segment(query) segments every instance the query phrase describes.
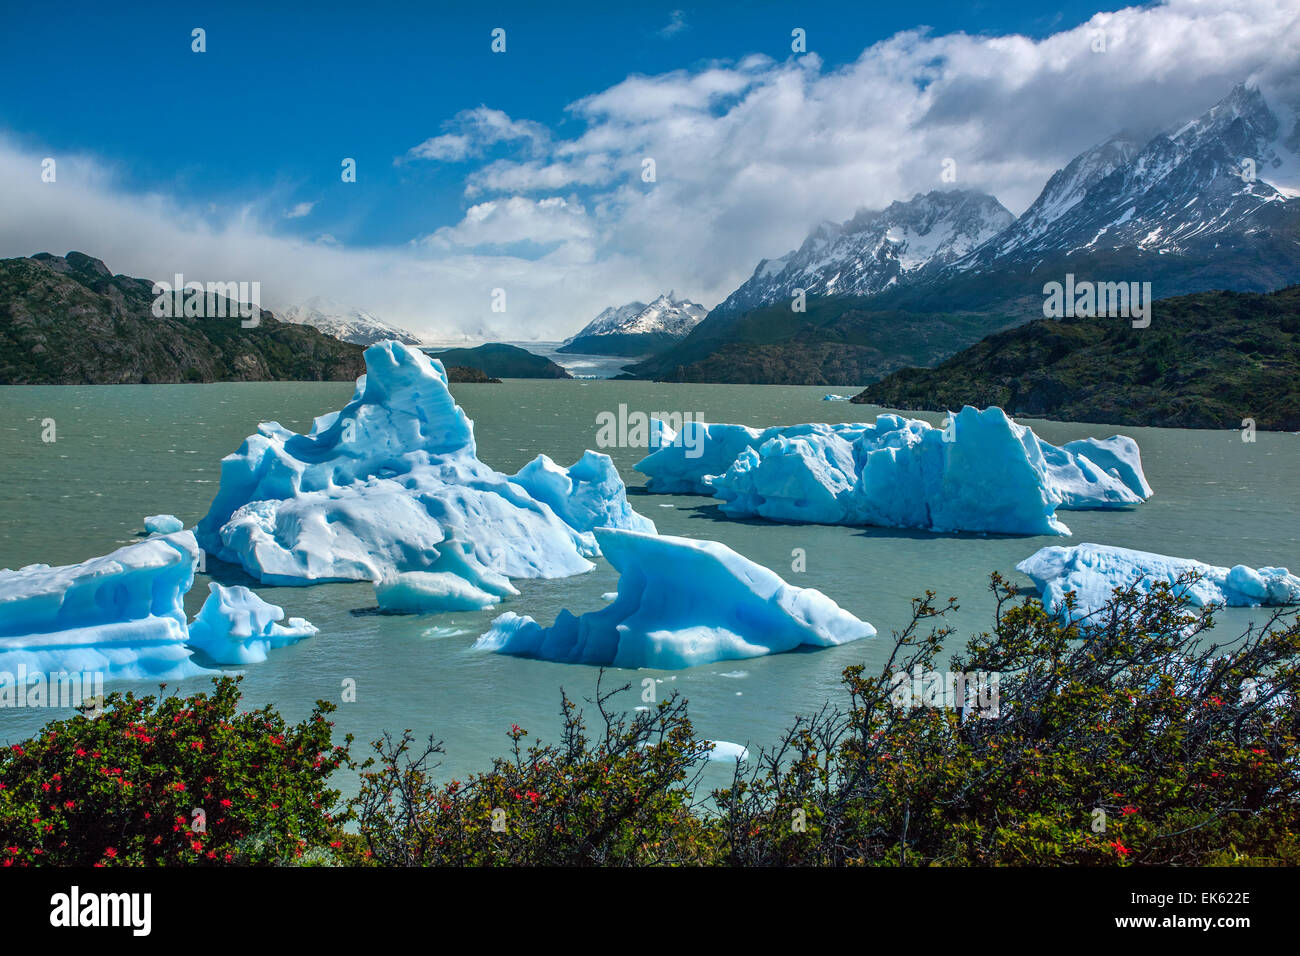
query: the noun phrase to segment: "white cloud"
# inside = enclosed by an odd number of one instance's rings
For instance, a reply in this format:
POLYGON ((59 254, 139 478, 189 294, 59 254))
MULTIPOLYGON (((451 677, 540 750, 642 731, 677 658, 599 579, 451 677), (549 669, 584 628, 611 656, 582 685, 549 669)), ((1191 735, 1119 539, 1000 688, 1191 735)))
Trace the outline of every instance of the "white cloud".
POLYGON ((291 219, 302 218, 310 214, 316 204, 315 202, 300 202, 285 213, 285 218, 291 219))
POLYGON ((462 111, 443 125, 448 132, 428 139, 409 150, 404 159, 409 160, 419 159, 446 162, 459 162, 482 156, 487 149, 499 143, 522 141, 532 148, 539 148, 545 144, 549 134, 545 127, 535 122, 512 119, 502 111, 481 106, 474 109, 462 111))
POLYGON ((426 334, 558 338, 573 332, 601 308, 669 289, 713 305, 745 279, 761 257, 782 254, 800 242, 812 224, 938 187, 944 158, 957 160, 958 186, 987 190, 1017 213, 1032 201, 1050 174, 1077 153, 1121 129, 1150 132, 1197 114, 1247 77, 1300 93, 1300 34, 1293 0, 1173 0, 1167 4, 1123 9, 1045 38, 904 32, 868 48, 854 62, 829 70, 814 53, 778 62, 760 55, 652 76, 632 76, 569 104, 565 139, 536 123, 483 106, 460 113, 402 159, 468 163, 463 179, 468 206, 459 222, 429 222, 420 238, 377 249, 283 237, 254 207, 210 210, 120 189, 111 166, 81 157, 60 158, 57 184, 39 183, 40 154, 0 141, 0 256, 81 249, 132 275, 260 279, 271 307, 321 294, 370 308, 382 317, 426 334), (490 312, 491 289, 507 288, 509 313, 490 312), (1092 30, 1107 31, 1107 53, 1092 53, 1092 30), (655 159, 656 182, 641 182, 642 160, 655 159))
POLYGON ((490 246, 505 246, 525 242, 540 244, 563 243, 592 238, 593 228, 584 208, 580 204, 558 197, 550 197, 538 200, 519 196, 512 196, 503 199, 487 201, 470 207, 461 222, 454 226, 441 228, 418 241, 423 245, 437 249, 469 249, 490 246))

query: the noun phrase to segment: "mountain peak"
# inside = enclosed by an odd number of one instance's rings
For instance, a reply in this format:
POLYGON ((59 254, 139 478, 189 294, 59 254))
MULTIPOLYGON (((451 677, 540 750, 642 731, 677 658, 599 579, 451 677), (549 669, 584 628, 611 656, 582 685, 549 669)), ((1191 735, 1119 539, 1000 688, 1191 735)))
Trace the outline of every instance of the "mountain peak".
POLYGON ((973 190, 947 189, 915 194, 911 200, 891 202, 884 210, 862 208, 843 223, 822 222, 813 229, 798 249, 778 259, 762 259, 750 279, 713 311, 724 317, 793 296, 798 288, 808 295, 871 294, 924 270, 941 267, 962 257, 1011 225, 1015 218, 993 196, 973 190))
POLYGON ((661 293, 648 304, 635 301, 620 307, 608 307, 582 329, 570 342, 586 337, 617 335, 651 335, 679 338, 685 335, 708 314, 703 306, 685 299, 677 300, 674 290, 665 294, 661 293))

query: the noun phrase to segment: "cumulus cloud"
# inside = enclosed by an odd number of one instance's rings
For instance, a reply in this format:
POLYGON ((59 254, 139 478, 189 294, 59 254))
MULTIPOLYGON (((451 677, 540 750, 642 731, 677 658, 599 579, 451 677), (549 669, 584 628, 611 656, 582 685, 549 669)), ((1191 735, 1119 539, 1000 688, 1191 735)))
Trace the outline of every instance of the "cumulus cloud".
POLYGON ((6 190, 0 226, 0 255, 77 248, 104 257, 115 270, 151 277, 182 272, 231 279, 263 279, 263 301, 287 303, 323 293, 429 335, 558 338, 572 333, 600 309, 672 288, 704 304, 716 304, 748 276, 760 258, 783 254, 802 240, 811 226, 939 187, 945 158, 956 161, 957 186, 991 192, 1015 213, 1025 209, 1051 174, 1075 155, 1122 129, 1149 134, 1206 110, 1240 80, 1254 80, 1296 102, 1300 43, 1294 0, 1171 0, 1097 15, 1088 22, 1041 38, 906 31, 875 44, 850 63, 830 69, 816 54, 817 34, 809 34, 810 54, 778 61, 759 54, 650 76, 635 75, 567 104, 566 136, 484 105, 457 114, 395 162, 462 163, 465 210, 458 221, 430 222, 419 234, 382 249, 286 238, 251 208, 197 212, 160 195, 129 194, 117 187, 111 166, 86 159, 60 160, 58 184, 39 184, 39 156, 0 140, 0 182, 34 184, 6 190), (492 288, 507 288, 509 312, 490 312, 492 288), (654 159, 654 181, 643 179, 646 159, 654 159), (1101 30, 1106 52, 1093 52, 1101 30))

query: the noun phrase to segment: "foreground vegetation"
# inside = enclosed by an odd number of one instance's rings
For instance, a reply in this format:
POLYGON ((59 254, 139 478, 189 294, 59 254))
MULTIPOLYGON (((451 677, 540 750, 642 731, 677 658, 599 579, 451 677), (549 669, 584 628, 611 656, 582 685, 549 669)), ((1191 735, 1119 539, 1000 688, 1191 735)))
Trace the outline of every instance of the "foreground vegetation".
POLYGON ((598 686, 585 709, 564 695, 561 739, 548 745, 512 726, 507 754, 465 781, 438 778, 439 742, 407 733, 375 742, 375 755, 358 767, 331 739, 327 702, 294 728, 269 709, 237 714, 237 681, 220 679, 213 694, 185 698, 110 697, 102 716, 53 722, 37 738, 0 752, 0 860, 12 863, 507 865, 677 865, 1300 864, 1300 705, 1300 621, 1275 616, 1225 646, 1213 642, 1213 610, 1192 609, 1169 586, 1117 592, 1107 607, 1079 625, 1066 626, 995 577, 996 620, 941 667, 952 603, 921 598, 880 674, 847 668, 844 701, 796 720, 779 743, 739 765, 729 787, 703 795, 697 779, 709 746, 695 735, 685 701, 675 695, 652 710, 625 715, 614 706, 622 690, 598 686), (998 673, 997 696, 931 707, 899 694, 895 672, 998 673), (327 784, 331 773, 344 766, 361 770, 361 793, 346 804, 327 784))

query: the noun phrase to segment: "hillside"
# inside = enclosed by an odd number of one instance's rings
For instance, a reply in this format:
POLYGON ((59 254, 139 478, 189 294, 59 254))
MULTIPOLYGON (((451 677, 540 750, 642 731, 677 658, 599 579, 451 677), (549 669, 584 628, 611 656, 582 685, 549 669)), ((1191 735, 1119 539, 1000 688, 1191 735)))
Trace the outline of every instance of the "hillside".
POLYGON ((808 300, 806 313, 793 313, 788 304, 773 305, 743 313, 714 335, 703 325, 679 345, 630 368, 629 377, 688 382, 857 386, 877 380, 896 369, 936 363, 960 348, 1018 320, 1012 313, 976 313, 878 308, 876 297, 839 296, 808 300))
POLYGON ((102 261, 75 251, 62 258, 44 252, 30 258, 0 259, 0 384, 145 384, 226 381, 293 380, 351 380, 364 372, 361 347, 338 341, 311 328, 282 323, 264 309, 258 327, 243 329, 239 318, 158 318, 150 310, 155 299, 151 281, 112 274, 102 261))
POLYGON ((471 348, 456 348, 441 350, 425 350, 430 357, 438 359, 446 366, 468 366, 480 370, 492 378, 528 378, 567 379, 572 377, 564 368, 550 360, 519 347, 501 343, 489 343, 484 345, 471 348))
POLYGON ((932 369, 903 369, 866 388, 852 400, 906 410, 944 410, 966 405, 1003 407, 1009 414, 1063 420, 1172 427, 1241 428, 1243 419, 1253 418, 1260 429, 1300 430, 1300 285, 1269 294, 1221 292, 1199 293, 1154 302, 1150 328, 1134 329, 1126 320, 1109 318, 1043 319, 992 335, 932 369))

